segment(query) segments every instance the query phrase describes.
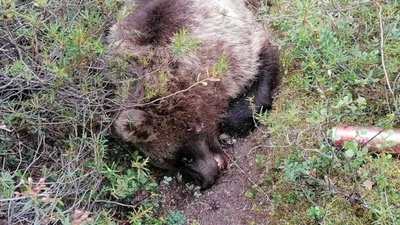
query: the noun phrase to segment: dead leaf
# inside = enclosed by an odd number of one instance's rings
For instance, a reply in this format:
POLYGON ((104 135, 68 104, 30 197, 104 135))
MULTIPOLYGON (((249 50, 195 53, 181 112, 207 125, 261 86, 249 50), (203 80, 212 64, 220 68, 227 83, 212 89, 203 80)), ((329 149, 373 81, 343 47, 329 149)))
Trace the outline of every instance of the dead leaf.
POLYGON ((370 180, 367 180, 363 182, 364 187, 369 190, 372 190, 372 187, 374 183, 370 180))

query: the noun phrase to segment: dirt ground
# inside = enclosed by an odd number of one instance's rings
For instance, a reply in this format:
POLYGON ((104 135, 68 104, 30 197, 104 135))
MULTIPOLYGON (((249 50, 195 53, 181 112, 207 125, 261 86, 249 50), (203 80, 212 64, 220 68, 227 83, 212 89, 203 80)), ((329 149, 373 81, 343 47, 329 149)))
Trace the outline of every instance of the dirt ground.
POLYGON ((231 161, 229 167, 212 188, 201 193, 197 198, 184 182, 174 180, 168 184, 161 182, 158 189, 161 205, 166 211, 175 210, 181 211, 186 217, 186 224, 207 225, 231 225, 268 224, 268 203, 266 195, 255 185, 266 172, 266 166, 257 166, 255 161, 257 153, 264 155, 266 163, 269 150, 264 147, 266 139, 262 135, 261 131, 256 131, 247 138, 236 140, 228 139, 228 144, 224 144, 224 149, 229 156, 231 161), (246 197, 246 192, 249 192, 246 197))

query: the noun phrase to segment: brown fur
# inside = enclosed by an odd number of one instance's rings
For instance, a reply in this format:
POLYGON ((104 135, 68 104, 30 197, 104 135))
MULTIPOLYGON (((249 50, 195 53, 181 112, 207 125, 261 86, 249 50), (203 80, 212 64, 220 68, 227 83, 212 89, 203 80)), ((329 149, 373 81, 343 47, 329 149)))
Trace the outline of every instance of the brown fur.
MULTIPOLYGON (((136 10, 126 18, 116 24, 111 30, 111 53, 118 55, 126 55, 136 62, 140 59, 148 59, 148 64, 136 70, 145 85, 137 84, 138 93, 132 95, 135 103, 145 103, 143 96, 148 86, 157 87, 161 85, 159 77, 160 71, 166 74, 168 81, 164 91, 152 99, 170 95, 187 88, 194 84, 199 79, 207 78, 212 67, 220 58, 222 54, 226 54, 228 67, 219 82, 207 81, 207 85, 197 85, 185 92, 177 94, 152 104, 123 112, 116 121, 115 126, 117 131, 124 139, 137 145, 151 159, 153 164, 165 168, 175 168, 178 149, 193 149, 204 158, 212 153, 223 154, 222 150, 219 145, 215 143, 220 117, 225 111, 230 99, 237 97, 248 86, 258 73, 260 52, 270 37, 260 24, 256 23, 251 12, 247 9, 245 0, 215 0, 211 1, 197 0, 154 0, 149 2, 143 1, 138 1, 136 10), (173 56, 169 48, 173 34, 184 28, 198 42, 195 52, 173 56)), ((209 180, 215 179, 215 163, 207 161, 203 166, 210 167, 197 172, 204 176, 213 176, 209 180)), ((138 63, 134 63, 133 67, 138 67, 138 63)))

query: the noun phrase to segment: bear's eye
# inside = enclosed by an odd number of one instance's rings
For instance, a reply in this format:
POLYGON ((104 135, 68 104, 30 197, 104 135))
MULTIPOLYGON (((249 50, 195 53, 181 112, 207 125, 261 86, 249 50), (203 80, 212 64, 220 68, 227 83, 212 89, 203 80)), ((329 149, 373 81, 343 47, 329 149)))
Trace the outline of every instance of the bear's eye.
POLYGON ((186 167, 190 166, 193 162, 194 161, 193 158, 191 158, 183 157, 181 160, 184 166, 186 167))

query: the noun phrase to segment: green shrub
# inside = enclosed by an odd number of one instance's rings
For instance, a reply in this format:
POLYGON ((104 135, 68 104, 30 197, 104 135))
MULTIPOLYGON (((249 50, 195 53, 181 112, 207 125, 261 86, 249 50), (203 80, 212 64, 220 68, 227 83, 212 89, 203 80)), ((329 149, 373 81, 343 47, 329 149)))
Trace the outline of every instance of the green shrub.
MULTIPOLYGON (((124 99, 130 77, 125 74, 127 62, 123 59, 110 58, 106 53, 106 40, 107 30, 116 19, 123 17, 118 13, 122 0, 56 1, 37 0, 33 1, 1 0, 0 5, 0 161, 2 167, 0 182, 0 214, 5 216, 9 223, 108 224, 115 224, 115 219, 128 219, 129 211, 136 211, 145 204, 153 204, 156 198, 154 192, 155 183, 147 168, 147 160, 119 143, 110 136, 109 129, 115 115, 112 110, 119 109, 120 102, 124 99), (149 196, 142 200, 135 200, 135 196, 144 190, 149 196), (125 208, 116 208, 120 213, 108 213, 111 209, 125 204, 125 208)), ((132 10, 126 8, 122 13, 132 10)))
POLYGON ((395 58, 400 52, 398 43, 400 6, 398 1, 382 2, 357 2, 344 0, 334 1, 275 1, 272 8, 265 6, 261 13, 269 11, 273 16, 261 16, 274 28, 276 39, 275 43, 281 50, 281 58, 283 78, 274 103, 274 111, 257 115, 257 119, 266 127, 271 138, 268 141, 273 153, 281 159, 277 170, 268 171, 275 179, 273 183, 267 183, 265 190, 270 196, 274 206, 271 221, 277 224, 311 223, 316 219, 322 224, 396 224, 400 219, 397 204, 400 191, 396 177, 399 171, 397 158, 390 158, 388 154, 373 154, 353 141, 345 143, 343 149, 338 149, 331 143, 331 128, 339 124, 367 126, 377 126, 385 129, 400 128, 398 104, 400 62, 395 58))

